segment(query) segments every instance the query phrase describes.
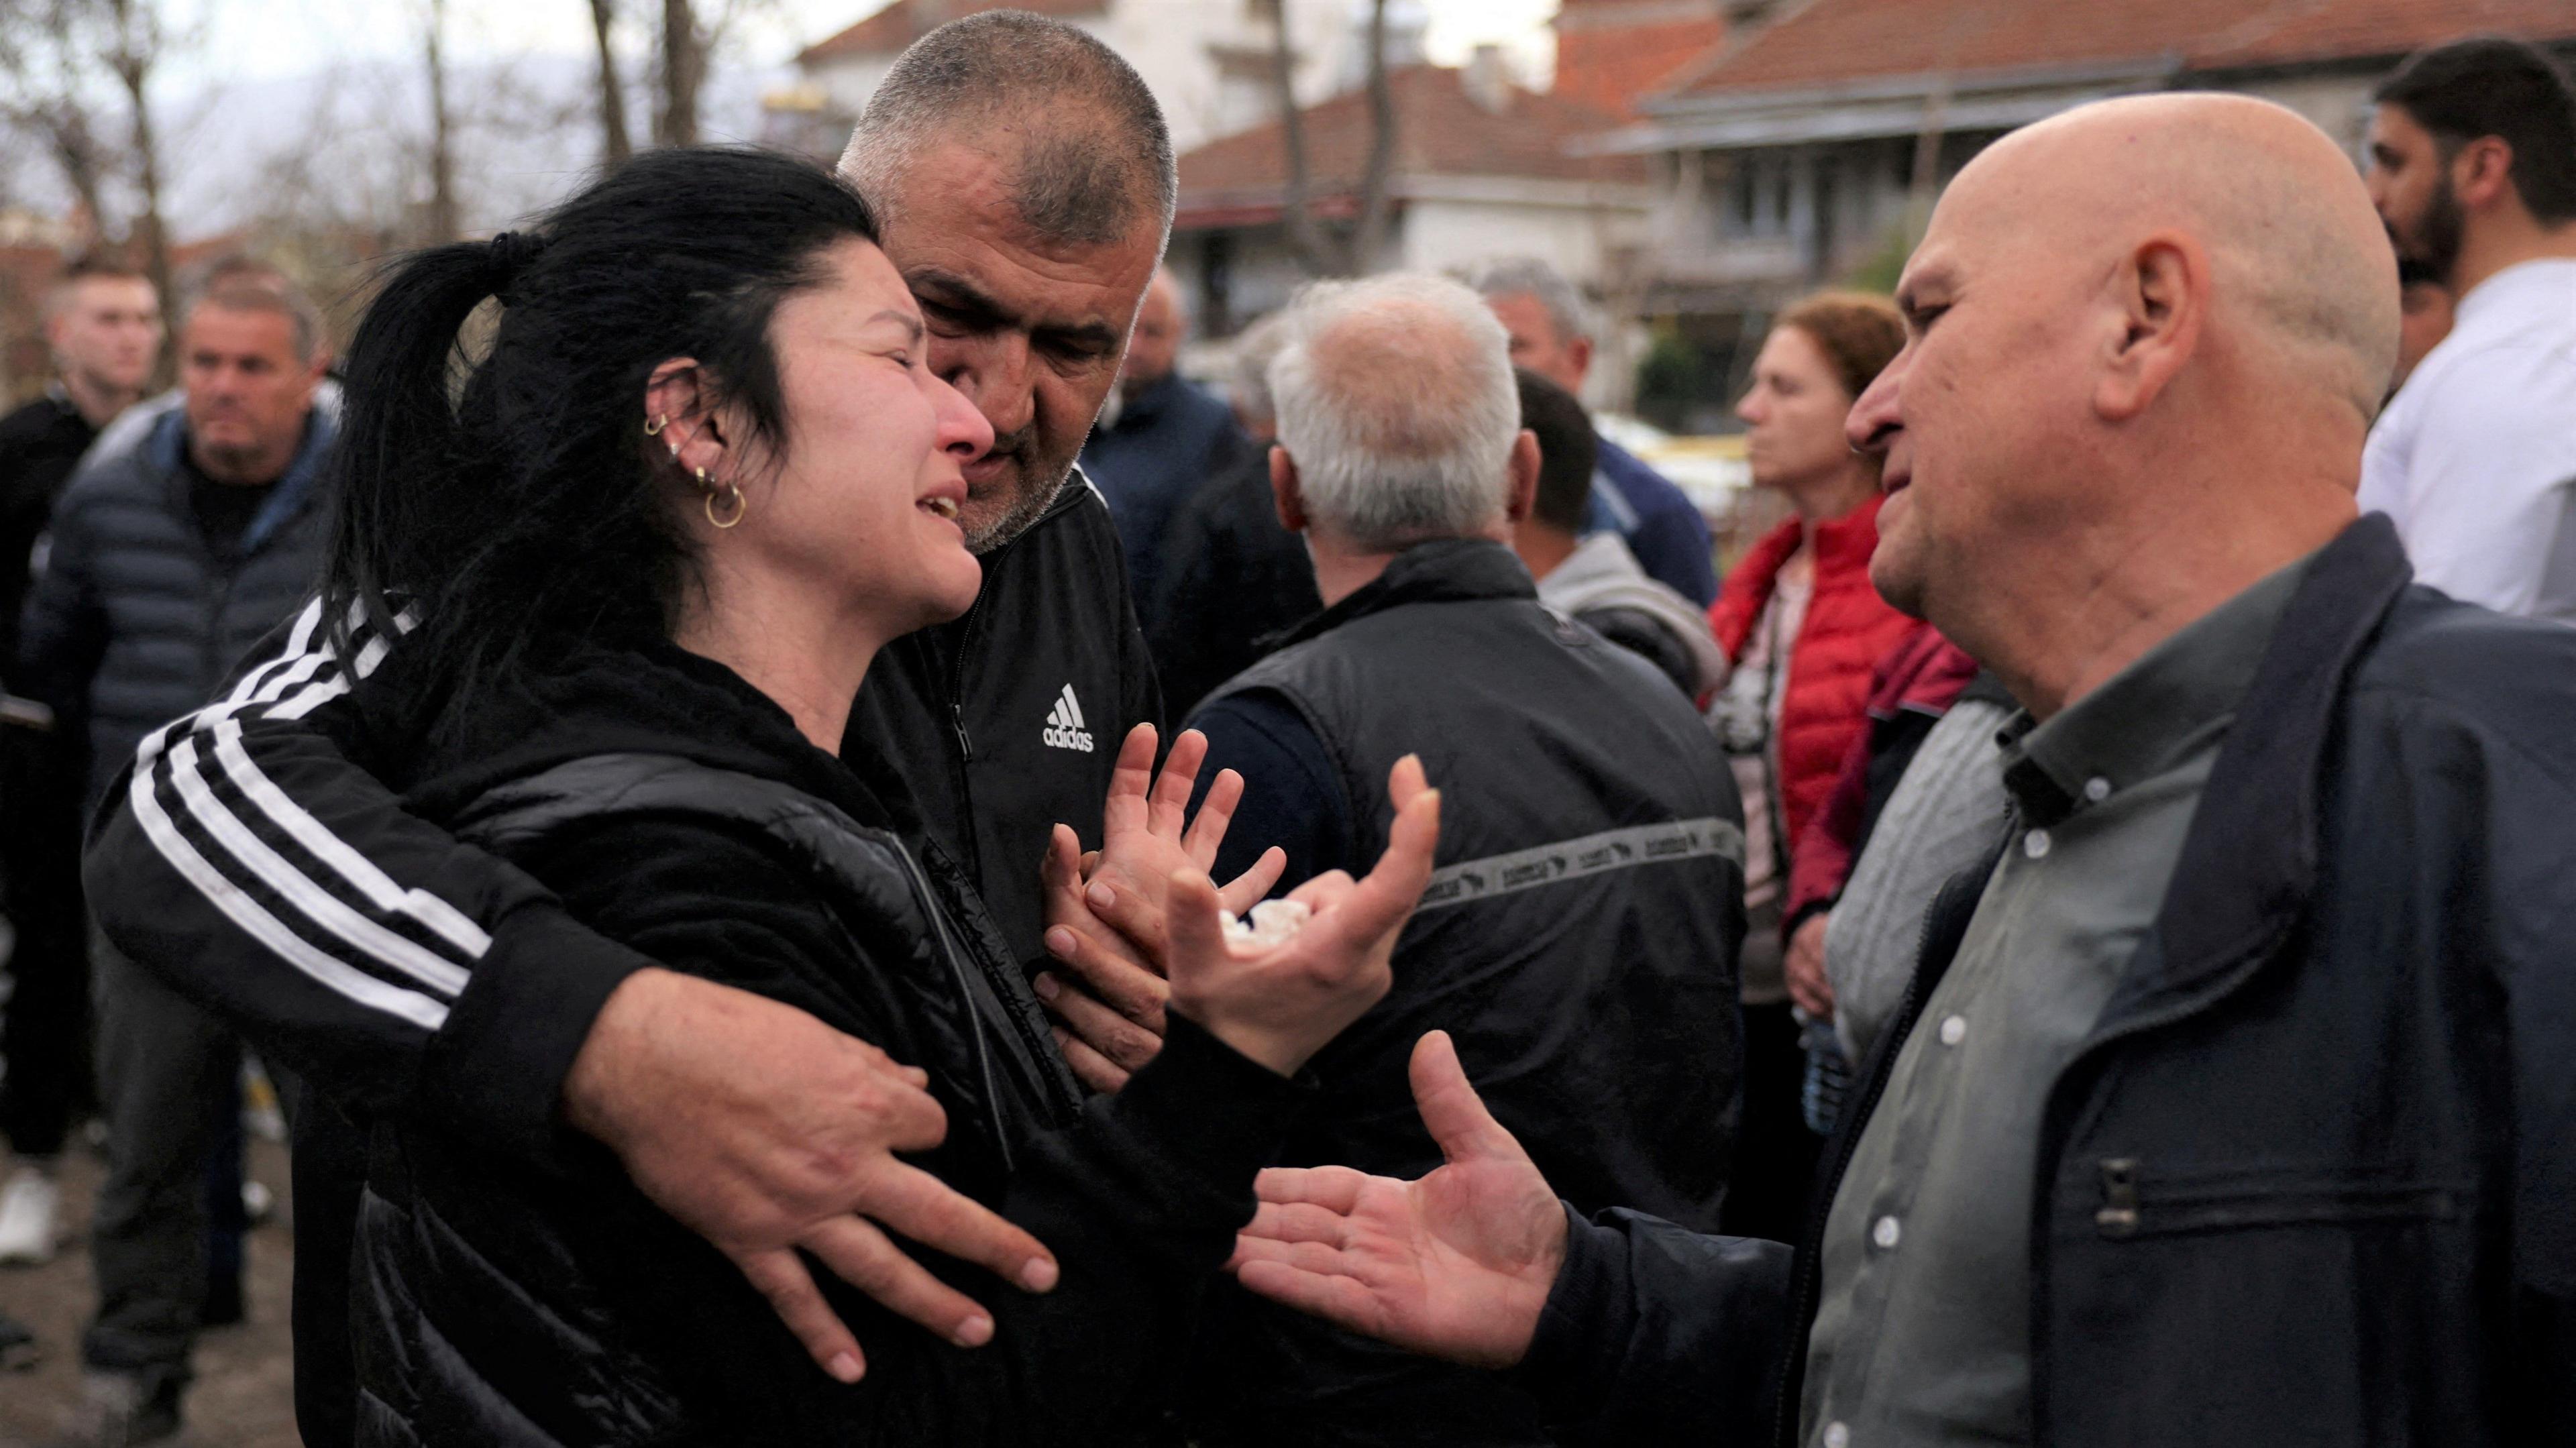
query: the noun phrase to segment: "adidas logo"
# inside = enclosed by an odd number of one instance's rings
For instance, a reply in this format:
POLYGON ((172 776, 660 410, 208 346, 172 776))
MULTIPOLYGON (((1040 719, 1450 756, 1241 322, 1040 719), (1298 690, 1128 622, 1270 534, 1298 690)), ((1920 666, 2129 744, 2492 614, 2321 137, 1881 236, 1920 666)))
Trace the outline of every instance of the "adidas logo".
POLYGON ((1042 733, 1042 740, 1048 746, 1087 753, 1094 751, 1094 742, 1071 686, 1067 682, 1047 719, 1047 726, 1042 733))

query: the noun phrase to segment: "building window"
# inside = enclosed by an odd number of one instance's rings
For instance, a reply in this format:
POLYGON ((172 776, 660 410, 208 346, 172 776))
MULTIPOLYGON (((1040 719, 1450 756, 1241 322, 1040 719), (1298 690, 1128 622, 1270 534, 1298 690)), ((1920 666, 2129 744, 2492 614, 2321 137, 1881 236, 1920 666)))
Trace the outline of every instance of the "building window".
POLYGON ((1730 172, 1726 203, 1722 211, 1722 235, 1733 238, 1773 239, 1787 233, 1791 206, 1791 186, 1786 156, 1778 153, 1738 155, 1730 172))

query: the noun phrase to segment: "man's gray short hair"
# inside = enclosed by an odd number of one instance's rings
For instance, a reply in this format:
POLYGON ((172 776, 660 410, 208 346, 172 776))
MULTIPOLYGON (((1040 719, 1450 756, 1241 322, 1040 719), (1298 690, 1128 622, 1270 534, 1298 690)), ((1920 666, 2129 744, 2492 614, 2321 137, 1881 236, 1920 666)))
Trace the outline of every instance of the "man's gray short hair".
POLYGON ((1233 366, 1227 380, 1229 400, 1240 417, 1276 422, 1278 410, 1269 379, 1270 366, 1288 340, 1284 314, 1273 311, 1247 326, 1238 335, 1233 366))
POLYGON ((1535 299, 1547 313, 1561 343, 1596 336, 1590 310, 1577 288, 1554 266, 1535 257, 1508 257, 1489 260, 1472 269, 1465 280, 1479 295, 1489 301, 1524 294, 1535 299))
POLYGON ((1131 235, 1148 206, 1167 239, 1178 192, 1171 136, 1159 105, 1140 75, 1110 47, 1073 25, 1021 11, 1001 10, 960 17, 932 30, 903 51, 874 93, 839 163, 840 172, 881 210, 889 204, 895 178, 936 140, 976 136, 1000 121, 1011 127, 1014 202, 1023 222, 1050 240, 1081 246, 1107 245, 1131 235))
POLYGON ((1518 399, 1505 330, 1475 293, 1452 279, 1416 274, 1390 274, 1362 280, 1310 284, 1283 312, 1285 340, 1268 373, 1278 410, 1279 441, 1294 462, 1308 513, 1359 549, 1389 551, 1430 539, 1477 535, 1499 523, 1508 513, 1509 459, 1519 428, 1518 399))
POLYGON ((230 256, 211 263, 187 293, 181 315, 182 331, 199 307, 212 306, 227 310, 266 311, 287 317, 291 325, 293 346, 298 362, 309 362, 326 339, 326 319, 309 294, 278 266, 250 257, 230 256))

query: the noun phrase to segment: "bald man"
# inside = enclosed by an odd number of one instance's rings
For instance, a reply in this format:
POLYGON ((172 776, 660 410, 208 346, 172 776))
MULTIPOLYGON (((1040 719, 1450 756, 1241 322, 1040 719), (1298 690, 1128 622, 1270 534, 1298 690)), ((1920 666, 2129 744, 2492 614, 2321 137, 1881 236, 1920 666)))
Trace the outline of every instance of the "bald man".
POLYGON ((1178 282, 1167 268, 1157 271, 1138 308, 1118 382, 1119 407, 1101 416, 1081 454, 1081 463, 1107 500, 1123 546, 1132 596, 1149 637, 1168 622, 1153 611, 1161 585, 1165 535, 1180 504, 1227 468, 1248 446, 1226 402, 1178 374, 1178 351, 1187 333, 1187 315, 1178 282))
POLYGON ((1851 412, 1851 437, 1886 455, 1876 585, 1989 664, 2025 707, 2007 733, 2013 827, 1997 860, 1956 880, 1933 906, 1916 983, 1858 1083, 1828 1162, 1823 1227, 1802 1247, 1702 1236, 1629 1212, 1577 1219, 1475 1096, 1444 1037, 1425 1037, 1411 1064, 1417 1103, 1448 1164, 1416 1184, 1333 1169, 1267 1172, 1237 1259, 1244 1286, 1414 1349, 1513 1372, 1573 1441, 2137 1445, 2570 1442, 2576 1414, 2576 731, 2576 634, 2466 606, 2414 584, 2390 524, 2354 508, 2363 441, 2397 351, 2395 262, 2349 159, 2293 113, 2244 98, 2169 95, 2086 106, 1997 142, 1949 188, 1901 282, 1910 342, 1851 412))

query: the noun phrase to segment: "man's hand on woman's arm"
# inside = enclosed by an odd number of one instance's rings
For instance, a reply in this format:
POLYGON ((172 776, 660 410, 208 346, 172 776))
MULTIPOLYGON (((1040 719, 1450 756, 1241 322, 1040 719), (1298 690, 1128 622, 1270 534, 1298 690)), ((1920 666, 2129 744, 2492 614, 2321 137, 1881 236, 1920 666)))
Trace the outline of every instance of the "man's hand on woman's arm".
POLYGON ((650 1200, 724 1251, 770 1301, 820 1366, 846 1382, 864 1372, 863 1350, 824 1299, 797 1255, 800 1248, 890 1309, 963 1346, 978 1346, 992 1337, 992 1315, 912 1260, 887 1232, 980 1265, 1032 1292, 1053 1287, 1058 1271, 1052 1255, 1029 1234, 892 1153, 933 1148, 946 1134, 945 1114, 926 1089, 926 1075, 792 1007, 755 994, 664 969, 636 972, 608 998, 563 1085, 563 1108, 569 1124, 609 1145, 650 1200))

